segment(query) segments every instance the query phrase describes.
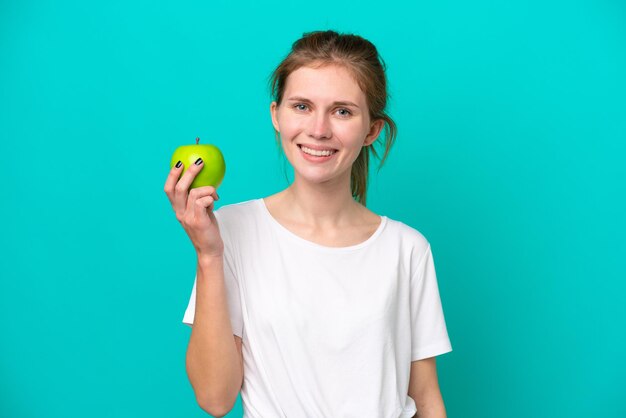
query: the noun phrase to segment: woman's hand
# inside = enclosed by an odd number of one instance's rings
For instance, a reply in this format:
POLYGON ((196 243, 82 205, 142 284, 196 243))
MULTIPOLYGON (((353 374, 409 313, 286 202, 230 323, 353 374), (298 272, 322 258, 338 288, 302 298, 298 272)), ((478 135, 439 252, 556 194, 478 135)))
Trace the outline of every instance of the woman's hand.
POLYGON ((203 166, 203 162, 200 158, 197 163, 190 166, 179 180, 183 167, 182 162, 180 167, 172 167, 165 184, 164 190, 176 214, 176 217, 183 227, 193 244, 199 257, 221 257, 223 253, 223 244, 216 219, 213 213, 214 204, 219 198, 215 188, 211 186, 200 187, 189 190, 190 185, 203 166))

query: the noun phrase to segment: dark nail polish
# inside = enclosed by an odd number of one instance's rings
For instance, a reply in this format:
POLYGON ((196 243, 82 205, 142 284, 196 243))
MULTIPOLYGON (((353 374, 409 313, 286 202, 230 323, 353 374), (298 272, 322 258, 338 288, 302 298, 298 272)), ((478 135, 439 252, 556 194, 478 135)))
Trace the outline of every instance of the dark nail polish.
POLYGON ((198 165, 202 164, 202 158, 198 158, 195 162, 195 163, 193 164, 198 165))
POLYGON ((179 168, 182 164, 182 162, 179 160, 176 164, 176 166, 174 167, 179 168))

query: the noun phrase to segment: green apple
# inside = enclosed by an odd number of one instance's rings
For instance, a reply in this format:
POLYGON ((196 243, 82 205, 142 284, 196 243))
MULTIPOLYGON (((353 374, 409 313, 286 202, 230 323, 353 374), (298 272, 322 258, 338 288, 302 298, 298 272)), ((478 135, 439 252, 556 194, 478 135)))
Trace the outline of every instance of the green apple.
POLYGON ((216 188, 221 184, 225 174, 225 163, 224 158, 219 148, 214 145, 206 144, 199 144, 199 138, 196 138, 196 144, 180 146, 175 150, 170 163, 170 168, 174 167, 178 161, 182 162, 184 166, 181 176, 187 169, 193 165, 198 158, 202 158, 203 162, 203 166, 200 172, 196 175, 189 189, 206 186, 212 186, 216 188))

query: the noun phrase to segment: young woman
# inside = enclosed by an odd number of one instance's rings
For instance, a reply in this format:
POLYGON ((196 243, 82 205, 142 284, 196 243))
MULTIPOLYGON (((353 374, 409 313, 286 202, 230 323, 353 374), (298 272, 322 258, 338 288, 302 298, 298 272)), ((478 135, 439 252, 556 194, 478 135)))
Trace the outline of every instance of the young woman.
POLYGON ((197 274, 183 322, 193 326, 186 357, 187 372, 200 406, 214 416, 224 416, 230 411, 240 390, 246 418, 358 417, 446 417, 437 377, 435 357, 452 350, 444 318, 430 245, 421 233, 401 222, 374 213, 365 207, 369 155, 382 130, 385 134, 385 151, 381 165, 395 140, 395 124, 385 112, 387 96, 384 66, 374 45, 358 36, 327 31, 308 33, 293 44, 292 51, 274 71, 271 84, 274 98, 270 108, 272 122, 284 153, 294 169, 294 181, 285 189, 270 196, 212 209, 219 195, 213 187, 187 189, 202 166, 201 159, 180 177, 182 165, 171 169, 164 190, 197 252, 197 274))

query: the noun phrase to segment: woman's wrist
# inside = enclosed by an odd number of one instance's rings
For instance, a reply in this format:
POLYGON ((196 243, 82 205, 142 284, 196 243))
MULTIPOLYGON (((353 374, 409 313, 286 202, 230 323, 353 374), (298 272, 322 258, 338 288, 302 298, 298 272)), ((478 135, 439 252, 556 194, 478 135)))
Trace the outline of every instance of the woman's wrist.
POLYGON ((209 267, 216 264, 217 263, 222 263, 223 259, 223 253, 211 254, 197 252, 197 261, 200 266, 205 266, 209 267))

